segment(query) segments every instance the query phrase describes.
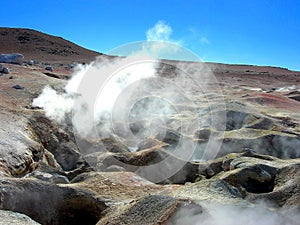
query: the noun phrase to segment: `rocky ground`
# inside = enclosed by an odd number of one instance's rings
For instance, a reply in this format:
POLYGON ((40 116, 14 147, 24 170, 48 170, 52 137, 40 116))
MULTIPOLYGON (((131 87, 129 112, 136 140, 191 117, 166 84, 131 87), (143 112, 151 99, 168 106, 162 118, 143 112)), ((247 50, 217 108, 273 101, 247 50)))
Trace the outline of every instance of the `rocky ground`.
MULTIPOLYGON (((129 123, 130 132, 144 139, 133 149, 128 147, 130 142, 123 135, 124 121, 117 119, 114 130, 119 136, 98 129, 100 136, 96 138, 78 137, 69 120, 62 124, 46 116, 44 109, 32 105, 34 99, 40 95, 45 86, 49 86, 59 93, 63 93, 65 85, 70 80, 75 62, 85 63, 102 54, 85 49, 61 38, 26 29, 0 28, 0 53, 22 53, 25 58, 21 65, 1 63, 0 76, 0 224, 38 224, 53 225, 57 224, 140 225, 169 225, 194 224, 215 225, 256 224, 299 225, 300 191, 299 171, 300 167, 300 84, 300 72, 292 71, 282 68, 206 63, 217 80, 204 79, 201 73, 202 64, 184 62, 164 61, 157 67, 158 77, 176 79, 179 65, 189 68, 189 72, 201 83, 205 83, 205 89, 199 91, 188 84, 189 101, 177 101, 174 105, 178 110, 155 121, 164 121, 150 125, 155 132, 143 137, 144 126, 149 124, 149 115, 145 113, 142 118, 137 117, 129 123), (172 170, 174 165, 180 168, 165 179, 156 179, 172 170), (190 146, 196 146, 187 161, 185 153, 190 153, 190 146), (144 167, 152 168, 152 173, 143 170, 144 167), (176 153, 177 146, 185 154, 176 153)), ((146 98, 132 108, 131 113, 137 115, 137 109, 147 103, 146 98)), ((170 93, 164 93, 174 99, 179 91, 169 88, 170 93)), ((114 58, 102 55, 105 60, 114 58)), ((176 84, 186 83, 185 78, 176 84)))
MULTIPOLYGON (((151 177, 138 173, 137 167, 154 164, 168 158, 177 163, 183 161, 169 150, 179 142, 182 133, 178 132, 178 124, 185 118, 183 114, 172 118, 163 139, 153 137, 145 140, 136 152, 132 152, 119 141, 111 137, 101 137, 101 141, 105 146, 106 152, 101 151, 92 160, 78 148, 72 127, 63 126, 46 117, 43 109, 32 107, 32 102, 41 92, 45 85, 49 85, 60 93, 73 71, 62 66, 53 66, 53 71, 46 71, 43 65, 24 65, 1 64, 9 69, 10 73, 0 75, 0 204, 1 224, 88 224, 109 225, 134 224, 138 225, 179 224, 236 224, 231 222, 224 223, 230 217, 240 216, 241 224, 246 217, 253 224, 299 224, 297 215, 300 205, 300 158, 300 113, 300 73, 281 68, 214 64, 208 64, 213 71, 222 89, 226 109, 218 107, 219 96, 213 96, 215 83, 210 85, 211 103, 213 103, 210 110, 211 114, 227 116, 224 124, 212 123, 208 126, 196 127, 192 139, 200 149, 206 148, 211 135, 222 142, 221 149, 214 158, 206 161, 199 161, 197 154, 174 175, 158 183, 153 183, 151 177), (257 223, 257 218, 263 222, 257 223)), ((199 98, 197 109, 203 109, 208 106, 199 98)), ((172 70, 165 72, 161 76, 172 74, 172 70)), ((201 117, 206 118, 205 112, 201 117)))

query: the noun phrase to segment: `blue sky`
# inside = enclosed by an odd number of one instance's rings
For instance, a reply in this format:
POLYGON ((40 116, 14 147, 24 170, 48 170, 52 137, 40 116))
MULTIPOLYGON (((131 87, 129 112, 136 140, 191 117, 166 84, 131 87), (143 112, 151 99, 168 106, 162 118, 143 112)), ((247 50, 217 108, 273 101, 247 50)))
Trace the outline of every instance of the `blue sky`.
POLYGON ((50 0, 40 1, 33 0, 29 1, 11 0, 1 2, 2 12, 0 22, 0 26, 7 27, 26 27, 62 37, 85 47, 104 53, 120 45, 133 42, 146 40, 146 32, 159 21, 163 21, 170 28, 169 39, 178 43, 194 52, 205 61, 229 63, 279 66, 300 71, 300 0, 294 0, 180 0, 143 1, 133 0, 129 1, 121 0, 50 0))

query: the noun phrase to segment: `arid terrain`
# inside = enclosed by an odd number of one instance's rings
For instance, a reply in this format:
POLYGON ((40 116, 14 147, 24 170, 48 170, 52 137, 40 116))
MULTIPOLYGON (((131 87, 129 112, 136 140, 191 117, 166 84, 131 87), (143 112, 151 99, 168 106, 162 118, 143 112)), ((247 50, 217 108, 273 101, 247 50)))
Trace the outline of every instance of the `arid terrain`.
MULTIPOLYGON (((0 204, 1 224, 19 224, 72 225, 76 224, 123 225, 222 224, 234 224, 232 218, 240 217, 240 223, 253 222, 248 224, 299 224, 300 194, 300 72, 278 67, 206 63, 214 75, 217 81, 207 84, 205 99, 196 92, 192 94, 197 112, 202 121, 210 121, 210 115, 224 115, 226 119, 215 122, 209 122, 193 129, 193 136, 187 136, 198 148, 191 159, 175 174, 165 180, 155 183, 150 175, 139 173, 138 167, 150 165, 168 159, 175 163, 182 163, 183 159, 173 154, 172 150, 186 134, 180 132, 180 127, 188 119, 189 111, 168 118, 165 136, 146 138, 136 151, 132 151, 119 139, 104 135, 97 140, 82 139, 81 143, 93 146, 93 152, 85 153, 79 147, 71 123, 63 125, 45 115, 44 109, 32 105, 33 100, 39 96, 47 84, 61 94, 74 71, 73 63, 89 63, 97 57, 108 59, 115 58, 82 48, 61 38, 47 35, 33 30, 0 28, 0 54, 20 53, 24 55, 24 62, 20 65, 5 63, 0 64, 9 69, 9 74, 0 73, 0 204), (221 142, 220 148, 213 159, 206 160, 197 160, 202 150, 207 147, 210 139, 221 142), (216 96, 216 85, 221 88, 222 96, 216 96), (37 60, 33 64, 30 60, 37 60)), ((164 60, 157 73, 162 77, 175 76, 178 63, 194 68, 200 67, 200 63, 169 61, 164 60)), ((132 130, 137 133, 141 128, 139 123, 133 123, 132 130)), ((184 105, 184 109, 189 109, 189 105, 184 105)))

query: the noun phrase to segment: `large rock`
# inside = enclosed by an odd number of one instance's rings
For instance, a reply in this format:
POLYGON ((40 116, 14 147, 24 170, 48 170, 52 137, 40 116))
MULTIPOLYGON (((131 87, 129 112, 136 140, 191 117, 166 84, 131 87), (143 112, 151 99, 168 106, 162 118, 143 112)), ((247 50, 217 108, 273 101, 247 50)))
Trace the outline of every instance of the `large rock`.
POLYGON ((243 196, 237 188, 220 179, 210 179, 206 180, 202 180, 198 182, 191 184, 184 185, 184 186, 173 191, 171 194, 174 197, 184 199, 190 199, 197 203, 200 203, 204 201, 209 202, 213 202, 218 204, 239 205, 243 206, 248 204, 243 198, 243 196))
POLYGON ((109 154, 102 158, 100 163, 102 170, 112 165, 120 166, 124 168, 128 171, 135 172, 141 176, 153 182, 158 183, 162 183, 166 184, 170 183, 177 184, 182 184, 193 181, 197 178, 198 168, 198 164, 191 162, 187 162, 173 154, 162 148, 150 148, 137 152, 110 154, 109 154))
POLYGON ((219 157, 234 152, 239 152, 245 148, 250 148, 261 154, 270 155, 280 158, 287 159, 300 157, 300 151, 298 147, 300 145, 299 130, 299 123, 296 119, 285 116, 280 116, 268 115, 270 112, 260 113, 255 107, 239 102, 231 101, 226 103, 226 110, 222 109, 219 109, 218 104, 212 106, 210 113, 206 113, 203 117, 203 120, 207 121, 207 127, 199 129, 195 132, 195 137, 199 139, 198 141, 199 147, 194 157, 196 159, 200 159, 207 146, 208 140, 214 137, 218 141, 222 141, 222 145, 221 145, 217 155, 219 157), (219 121, 214 123, 211 121, 219 121))
POLYGON ((1 72, 5 74, 9 74, 10 72, 8 68, 4 67, 3 67, 1 71, 1 72))
POLYGON ((96 223, 101 218, 103 211, 107 208, 106 204, 102 201, 93 197, 94 193, 83 190, 79 188, 60 186, 30 179, 26 179, 22 178, 18 179, 14 178, 6 178, 0 180, 0 196, 1 202, 0 209, 8 210, 26 214, 39 223, 46 225, 51 225, 66 224, 64 225, 84 224, 91 225, 96 223))
POLYGON ((30 119, 30 125, 34 134, 36 138, 45 149, 52 153, 55 159, 59 164, 63 170, 68 171, 74 170, 80 167, 85 167, 86 163, 82 156, 79 152, 75 139, 69 131, 64 129, 60 127, 52 121, 41 114, 38 113, 33 115, 30 119))
POLYGON ((95 192, 98 198, 105 199, 119 204, 129 202, 136 199, 152 194, 163 193, 168 193, 179 187, 179 185, 163 185, 165 186, 155 184, 141 177, 134 173, 130 172, 90 172, 81 174, 71 181, 73 183, 69 186, 81 187, 95 192))
POLYGON ((32 220, 32 219, 25 215, 20 213, 10 211, 0 210, 0 216, 1 220, 0 221, 0 225, 6 225, 10 224, 19 225, 38 225, 41 223, 38 223, 32 220))
POLYGON ((5 63, 20 64, 20 65, 22 64, 24 60, 24 56, 22 54, 16 53, 12 53, 14 54, 0 54, 0 63, 5 63))
POLYGON ((285 167, 278 169, 277 173, 274 177, 273 186, 273 190, 269 192, 265 193, 253 194, 252 193, 247 196, 247 200, 255 202, 257 200, 269 202, 278 207, 293 208, 297 208, 297 210, 300 210, 300 161, 296 164, 286 165, 285 167))
MULTIPOLYGON (((298 159, 283 160, 271 156, 258 154, 252 151, 248 151, 240 154, 235 153, 230 154, 212 161, 199 164, 199 173, 209 179, 192 184, 191 187, 202 185, 200 183, 223 182, 223 186, 234 187, 230 193, 240 193, 241 197, 251 202, 255 202, 258 200, 263 200, 271 203, 278 207, 282 207, 284 206, 291 207, 291 206, 300 208, 299 201, 300 197, 299 193, 300 187, 299 176, 300 160, 298 159)), ((209 187, 207 184, 202 186, 197 192, 196 196, 203 200, 204 195, 206 199, 210 194, 197 195, 209 187)), ((191 198, 195 200, 192 194, 189 192, 186 196, 191 196, 191 198)), ((187 186, 183 188, 188 191, 192 190, 187 186)), ((219 198, 214 194, 212 198, 217 199, 219 198)), ((207 190, 214 191, 211 187, 207 190)), ((226 195, 227 199, 231 195, 226 195)))
MULTIPOLYGON (((129 225, 127 224, 136 225, 156 225, 165 224, 169 221, 172 221, 177 212, 184 210, 191 212, 194 214, 202 214, 202 207, 193 203, 189 201, 179 200, 168 196, 156 195, 150 195, 140 199, 120 208, 116 211, 101 219, 96 225, 129 225)), ((172 222, 167 224, 173 224, 172 222)))
POLYGON ((37 167, 37 161, 43 157, 44 151, 43 147, 35 141, 31 139, 31 132, 27 128, 27 120, 22 116, 17 115, 6 112, 0 111, 0 119, 1 123, 0 132, 1 139, 0 144, 0 163, 2 168, 7 168, 2 171, 9 175, 20 177, 36 169, 37 167))

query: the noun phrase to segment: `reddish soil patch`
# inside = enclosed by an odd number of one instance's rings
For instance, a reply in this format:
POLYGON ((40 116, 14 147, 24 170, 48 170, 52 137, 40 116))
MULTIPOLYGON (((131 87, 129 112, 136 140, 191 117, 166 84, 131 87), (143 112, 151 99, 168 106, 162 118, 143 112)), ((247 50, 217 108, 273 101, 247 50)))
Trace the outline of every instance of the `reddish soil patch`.
POLYGON ((257 103, 261 105, 266 107, 270 107, 278 109, 282 109, 295 112, 298 112, 300 108, 300 102, 295 101, 289 98, 278 94, 279 95, 276 95, 268 93, 260 93, 256 94, 253 94, 245 99, 248 99, 246 100, 253 103, 257 103))

